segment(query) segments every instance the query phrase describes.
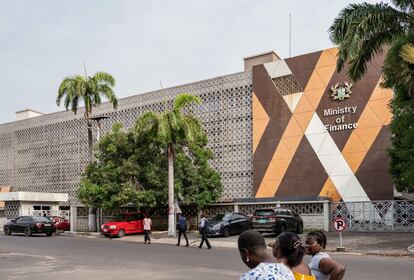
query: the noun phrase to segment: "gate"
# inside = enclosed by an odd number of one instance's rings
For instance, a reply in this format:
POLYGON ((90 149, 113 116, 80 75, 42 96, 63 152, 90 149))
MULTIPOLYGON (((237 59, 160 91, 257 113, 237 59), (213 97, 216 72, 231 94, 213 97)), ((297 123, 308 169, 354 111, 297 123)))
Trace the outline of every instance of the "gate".
POLYGON ((387 200, 383 201, 346 202, 331 203, 331 222, 338 218, 344 219, 347 224, 345 231, 364 232, 414 232, 414 201, 402 201, 387 200))

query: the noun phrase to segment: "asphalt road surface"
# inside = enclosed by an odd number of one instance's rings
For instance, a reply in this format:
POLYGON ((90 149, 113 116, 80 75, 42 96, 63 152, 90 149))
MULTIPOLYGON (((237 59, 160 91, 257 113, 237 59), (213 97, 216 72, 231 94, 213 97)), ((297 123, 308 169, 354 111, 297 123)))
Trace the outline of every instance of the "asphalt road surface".
MULTIPOLYGON (((0 280, 27 279, 61 280, 72 279, 112 279, 195 279, 199 280, 210 279, 238 279, 239 275, 248 270, 241 261, 237 250, 225 248, 201 249, 194 247, 178 247, 171 245, 152 244, 146 245, 134 242, 122 242, 114 240, 99 238, 88 238, 88 236, 59 236, 51 237, 35 236, 31 237, 19 236, 8 236, 0 235, 0 280)), ((402 279, 414 279, 414 258, 381 257, 356 255, 340 255, 336 254, 332 257, 347 265, 346 279, 373 279, 377 280, 402 279)))

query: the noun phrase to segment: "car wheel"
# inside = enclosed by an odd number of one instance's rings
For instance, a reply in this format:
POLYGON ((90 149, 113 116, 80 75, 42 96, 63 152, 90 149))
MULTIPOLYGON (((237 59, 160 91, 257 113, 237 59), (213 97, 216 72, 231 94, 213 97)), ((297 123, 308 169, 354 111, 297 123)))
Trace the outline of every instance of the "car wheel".
POLYGON ((117 237, 120 238, 124 237, 125 235, 125 231, 122 229, 118 231, 117 237))
POLYGON ((296 231, 297 234, 302 234, 303 232, 303 225, 304 224, 300 223, 299 222, 298 227, 296 231))
POLYGON ((230 235, 230 231, 228 227, 224 227, 223 231, 223 235, 226 237, 229 237, 230 235))
POLYGON ((11 235, 12 232, 11 231, 8 227, 5 227, 4 230, 4 234, 7 235, 11 235))
POLYGON ((53 232, 49 232, 45 234, 47 235, 46 236, 50 237, 51 236, 53 235, 53 232))
POLYGON ((29 228, 25 228, 24 233, 26 237, 28 237, 32 235, 31 229, 28 227, 29 228))

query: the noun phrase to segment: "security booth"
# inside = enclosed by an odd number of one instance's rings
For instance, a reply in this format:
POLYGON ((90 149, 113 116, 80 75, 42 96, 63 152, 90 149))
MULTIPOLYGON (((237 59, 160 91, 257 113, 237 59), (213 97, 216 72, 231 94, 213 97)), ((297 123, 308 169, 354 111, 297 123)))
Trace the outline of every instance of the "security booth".
POLYGON ((5 217, 8 219, 14 219, 19 216, 29 215, 44 216, 63 216, 69 219, 69 211, 60 210, 59 203, 68 201, 68 193, 53 193, 31 192, 6 192, 4 193, 0 193, 0 201, 4 201, 5 205, 5 217))

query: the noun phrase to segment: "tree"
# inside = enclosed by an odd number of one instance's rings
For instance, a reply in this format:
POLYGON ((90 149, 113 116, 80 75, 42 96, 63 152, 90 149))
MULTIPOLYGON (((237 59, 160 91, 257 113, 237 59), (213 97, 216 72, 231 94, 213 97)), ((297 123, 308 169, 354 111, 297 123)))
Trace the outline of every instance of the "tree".
MULTIPOLYGON (((121 124, 114 124, 111 132, 104 135, 98 144, 95 153, 95 161, 88 165, 82 176, 80 187, 76 193, 81 202, 89 207, 111 209, 127 206, 149 209, 159 207, 163 208, 166 206, 168 190, 167 185, 168 178, 167 171, 167 158, 165 154, 165 145, 156 139, 138 137, 133 130, 123 131, 121 124)), ((201 208, 219 198, 222 192, 222 186, 219 174, 210 167, 208 163, 213 157, 211 150, 206 147, 207 143, 206 135, 204 134, 186 149, 176 146, 176 157, 175 162, 177 171, 175 175, 175 189, 179 202, 186 205, 195 204, 201 208)))
MULTIPOLYGON (((91 77, 85 75, 85 77, 78 75, 67 77, 64 78, 59 87, 56 102, 58 106, 60 106, 61 100, 64 99, 63 103, 66 110, 70 109, 76 114, 78 110, 80 101, 82 102, 85 108, 84 115, 88 131, 88 150, 89 162, 92 162, 92 147, 93 143, 92 134, 92 125, 90 117, 91 116, 93 107, 100 105, 102 101, 101 96, 105 96, 115 109, 117 106, 117 99, 112 88, 115 86, 115 80, 110 74, 103 72, 98 72, 91 77)), ((96 231, 96 208, 89 208, 89 217, 88 226, 90 231, 96 231)))
POLYGON ((392 6, 386 3, 370 4, 366 3, 358 4, 351 4, 342 10, 331 26, 329 30, 331 40, 339 46, 337 62, 337 71, 341 71, 347 63, 348 67, 348 76, 354 82, 360 80, 364 75, 372 58, 379 53, 386 52, 382 72, 383 80, 380 86, 393 89, 394 97, 390 105, 393 116, 391 123, 392 136, 391 141, 392 146, 389 151, 391 159, 389 169, 392 179, 397 189, 401 191, 414 191, 414 176, 412 172, 414 166, 411 148, 414 146, 414 133, 411 120, 413 112, 414 82, 414 2, 407 0, 392 0, 392 6))
POLYGON ((181 93, 174 101, 172 109, 161 113, 147 112, 140 117, 135 124, 135 128, 138 138, 148 139, 153 139, 164 144, 168 162, 168 234, 172 237, 175 233, 174 200, 174 157, 176 148, 181 147, 187 147, 194 142, 204 134, 200 123, 198 119, 192 115, 192 111, 189 105, 202 103, 200 98, 186 93, 181 93), (181 112, 185 109, 186 113, 181 112))

